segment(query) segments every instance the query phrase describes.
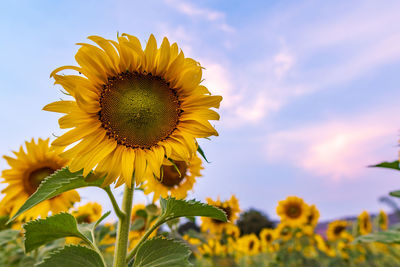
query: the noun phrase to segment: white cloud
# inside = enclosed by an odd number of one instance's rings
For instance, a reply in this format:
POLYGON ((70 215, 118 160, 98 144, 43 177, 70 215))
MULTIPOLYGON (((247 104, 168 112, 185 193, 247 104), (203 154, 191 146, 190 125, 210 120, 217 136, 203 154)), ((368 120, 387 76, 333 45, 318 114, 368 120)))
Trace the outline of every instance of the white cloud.
MULTIPOLYGON (((339 180, 343 178, 353 178, 358 177, 362 172, 366 170, 365 166, 385 160, 378 151, 391 143, 395 145, 400 119, 395 121, 391 115, 399 112, 399 110, 393 113, 393 109, 373 114, 365 114, 350 118, 345 118, 337 119, 304 127, 281 131, 270 134, 265 138, 266 142, 265 148, 266 154, 266 159, 271 162, 280 162, 297 166, 309 172, 314 175, 329 177, 335 180, 339 180)), ((393 158, 397 155, 394 153, 393 158)))
POLYGON ((211 9, 207 8, 201 8, 183 0, 165 0, 166 3, 177 10, 183 14, 187 15, 187 16, 195 18, 196 17, 210 22, 216 24, 217 28, 224 32, 231 33, 235 31, 233 27, 232 27, 226 23, 226 17, 225 13, 211 9))

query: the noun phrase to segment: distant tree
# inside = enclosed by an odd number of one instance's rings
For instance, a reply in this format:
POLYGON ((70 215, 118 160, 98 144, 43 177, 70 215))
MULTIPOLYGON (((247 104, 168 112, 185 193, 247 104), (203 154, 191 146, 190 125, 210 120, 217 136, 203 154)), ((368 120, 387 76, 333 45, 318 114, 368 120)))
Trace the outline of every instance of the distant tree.
POLYGON ((197 232, 201 231, 200 230, 199 226, 197 226, 197 224, 191 221, 187 221, 189 222, 184 223, 180 225, 179 225, 178 229, 178 233, 182 235, 183 235, 188 231, 191 229, 197 232))
POLYGON ((275 225, 274 222, 269 219, 267 215, 262 212, 255 209, 250 209, 240 214, 238 222, 237 220, 237 224, 240 229, 242 235, 247 234, 255 233, 257 236, 263 228, 274 228, 275 225))

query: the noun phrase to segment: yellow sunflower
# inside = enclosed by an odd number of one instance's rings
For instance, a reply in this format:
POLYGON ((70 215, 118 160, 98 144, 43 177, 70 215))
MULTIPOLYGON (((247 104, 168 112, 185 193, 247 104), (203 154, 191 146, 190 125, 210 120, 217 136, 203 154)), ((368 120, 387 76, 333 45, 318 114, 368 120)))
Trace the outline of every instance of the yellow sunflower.
POLYGON ((386 211, 380 210, 378 217, 378 224, 380 229, 384 231, 388 229, 388 223, 389 225, 388 216, 385 212, 386 211))
POLYGON ((372 230, 372 225, 370 217, 367 211, 364 211, 359 215, 358 220, 358 226, 359 232, 361 235, 365 235, 371 232, 372 230))
POLYGON ((154 193, 153 198, 153 202, 161 197, 165 198, 169 196, 174 197, 178 199, 182 199, 186 197, 188 191, 192 189, 197 177, 201 176, 200 171, 203 168, 201 159, 196 155, 194 155, 187 164, 185 161, 175 161, 176 168, 172 163, 168 161, 164 162, 167 163, 162 166, 162 173, 160 178, 155 178, 151 172, 144 184, 144 193, 147 194, 154 193), (179 172, 175 169, 178 168, 179 172))
POLYGON ((346 232, 346 229, 349 225, 347 221, 339 220, 338 220, 330 223, 329 224, 326 233, 328 240, 333 241, 335 241, 341 238, 342 234, 346 232))
POLYGON ((274 251, 274 245, 272 244, 273 242, 276 238, 276 234, 275 230, 267 228, 263 228, 265 229, 262 229, 259 235, 261 243, 262 250, 265 251, 271 252, 274 251))
POLYGON ((336 252, 335 252, 334 248, 331 247, 325 240, 321 235, 317 234, 314 237, 318 250, 319 250, 324 253, 328 256, 330 257, 334 257, 336 256, 336 252))
POLYGON ((226 246, 222 244, 221 243, 218 239, 210 238, 212 239, 207 240, 207 242, 198 247, 199 252, 203 255, 210 256, 224 256, 226 253, 226 246))
POLYGON ((291 239, 293 234, 292 231, 292 226, 288 223, 285 221, 279 223, 275 230, 276 232, 276 238, 278 238, 284 241, 287 241, 291 239))
POLYGON ((212 200, 211 198, 207 198, 207 204, 215 206, 223 210, 226 214, 228 221, 227 223, 207 217, 202 217, 201 230, 204 232, 210 231, 212 233, 221 234, 226 227, 230 224, 234 223, 238 217, 240 210, 238 200, 233 194, 230 199, 222 202, 219 197, 216 201, 212 200))
POLYGON ((72 214, 76 219, 78 223, 92 223, 97 221, 101 217, 102 213, 102 206, 99 204, 95 202, 88 202, 88 203, 82 206, 80 206, 76 209, 72 211, 72 214))
POLYGON ((55 140, 51 145, 64 148, 71 145, 73 146, 61 155, 72 160, 70 167, 73 172, 83 169, 85 177, 94 167, 99 174, 107 174, 104 185, 108 185, 118 179, 117 186, 126 183, 130 188, 133 173, 137 183, 141 182, 148 168, 156 177, 160 177, 160 170, 165 158, 187 162, 195 154, 198 147, 196 138, 203 138, 218 134, 208 120, 219 120, 219 114, 209 108, 219 108, 222 96, 211 96, 207 88, 200 84, 202 80, 202 68, 198 62, 190 58, 186 58, 175 42, 171 45, 166 37, 158 49, 155 37, 151 35, 144 50, 139 40, 134 35, 122 34, 117 41, 108 40, 98 36, 87 37, 97 45, 82 43, 75 57, 79 66, 65 66, 55 69, 51 74, 56 84, 60 84, 73 99, 72 101, 57 101, 45 106, 44 110, 66 114, 59 120, 60 128, 64 129, 73 128, 55 140), (72 70, 82 75, 58 75, 62 70, 72 70))
POLYGON ((290 196, 283 200, 278 202, 277 210, 277 214, 281 217, 281 221, 283 221, 289 224, 294 227, 298 227, 307 222, 307 220, 309 213, 309 208, 307 204, 302 199, 295 196, 290 196))
POLYGON ((318 221, 318 220, 320 216, 319 210, 317 209, 315 205, 311 205, 310 207, 309 205, 309 210, 307 218, 307 225, 310 225, 314 227, 317 225, 318 221))
MULTIPOLYGON (((60 149, 50 149, 49 144, 49 139, 44 140, 39 138, 36 144, 33 138, 30 142, 25 142, 25 150, 22 145, 18 151, 13 151, 15 157, 3 156, 11 168, 7 169, 2 172, 3 182, 9 185, 1 191, 6 196, 0 201, 0 206, 5 208, 1 210, 8 212, 6 215, 13 216, 27 199, 36 191, 42 180, 56 171, 66 166, 68 161, 59 156, 60 149)), ((66 211, 72 206, 74 202, 80 201, 79 194, 74 190, 72 190, 40 203, 24 213, 20 216, 19 220, 24 221, 36 218, 40 216, 43 218, 47 216, 49 212, 56 213, 66 211)))
POLYGON ((244 235, 239 238, 236 243, 236 247, 237 251, 246 255, 255 255, 259 253, 261 248, 260 240, 259 240, 255 234, 250 234, 248 235, 244 235))

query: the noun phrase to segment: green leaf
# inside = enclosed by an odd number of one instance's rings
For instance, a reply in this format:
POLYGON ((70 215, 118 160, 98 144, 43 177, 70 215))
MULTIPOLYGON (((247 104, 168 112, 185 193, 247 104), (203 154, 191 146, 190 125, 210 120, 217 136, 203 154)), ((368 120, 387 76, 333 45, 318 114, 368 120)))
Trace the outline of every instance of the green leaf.
POLYGON ((400 244, 400 232, 391 230, 387 231, 381 232, 379 232, 366 235, 360 236, 353 242, 357 243, 364 243, 377 242, 389 244, 400 244))
POLYGON ((146 206, 146 211, 149 213, 154 216, 158 214, 159 213, 159 209, 158 209, 157 205, 154 204, 150 204, 146 206))
POLYGON ((84 187, 93 186, 100 187, 104 179, 98 179, 92 182, 86 181, 94 174, 90 174, 85 179, 83 176, 82 171, 71 173, 67 167, 57 171, 43 180, 35 193, 31 195, 18 211, 9 221, 10 222, 24 212, 43 201, 47 200, 67 191, 75 189, 84 187))
POLYGON ((86 247, 82 246, 78 246, 70 245, 72 246, 67 246, 52 253, 40 263, 35 266, 40 267, 72 267, 70 266, 77 267, 105 267, 102 260, 100 255, 95 251, 86 247))
POLYGON ((199 153, 204 159, 207 163, 210 163, 207 159, 204 152, 200 146, 201 145, 198 145, 198 149, 197 150, 199 153))
POLYGON ((388 194, 391 195, 391 196, 400 198, 400 190, 396 191, 393 191, 388 194))
POLYGON ((25 251, 29 252, 45 244, 53 241, 57 239, 71 236, 74 237, 78 237, 82 238, 85 242, 90 242, 84 234, 78 230, 76 219, 71 214, 65 213, 60 213, 53 216, 48 217, 45 219, 37 219, 24 224, 23 228, 25 229, 25 251))
POLYGON ((165 267, 183 267, 192 266, 188 260, 191 253, 190 249, 187 245, 182 242, 175 240, 160 238, 150 239, 143 243, 139 248, 134 261, 133 267, 156 267, 160 266, 165 267))
POLYGON ((400 170, 400 167, 399 162, 397 159, 396 161, 390 162, 384 162, 374 165, 368 166, 370 167, 374 167, 387 168, 391 169, 400 170))
POLYGON ((140 218, 136 218, 133 222, 130 229, 132 230, 130 231, 136 231, 144 228, 145 224, 145 220, 144 219, 139 217, 140 218))
POLYGON ((12 240, 15 240, 19 234, 19 231, 17 230, 8 229, 0 232, 0 246, 1 246, 7 243, 12 240))
POLYGON ((166 199, 161 198, 160 203, 162 211, 161 217, 165 217, 168 220, 180 217, 186 217, 199 216, 208 217, 225 222, 227 222, 227 217, 224 211, 214 206, 210 205, 194 200, 180 200, 170 197, 166 199))

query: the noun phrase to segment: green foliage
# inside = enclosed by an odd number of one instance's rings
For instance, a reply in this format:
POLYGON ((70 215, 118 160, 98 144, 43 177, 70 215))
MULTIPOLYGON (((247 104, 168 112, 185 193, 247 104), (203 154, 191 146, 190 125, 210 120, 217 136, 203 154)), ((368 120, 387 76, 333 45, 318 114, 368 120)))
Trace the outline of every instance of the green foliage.
POLYGON ((240 215, 240 217, 237 223, 238 227, 240 228, 240 232, 243 234, 249 234, 254 233, 259 236, 260 231, 264 228, 274 228, 274 223, 270 220, 269 220, 268 216, 257 210, 253 209, 249 209, 240 215))
POLYGON ((400 198, 400 190, 396 190, 398 191, 393 191, 388 194, 391 195, 391 196, 400 198))
POLYGON ((45 244, 53 241, 57 239, 71 236, 74 237, 79 237, 89 243, 88 237, 78 230, 76 219, 71 215, 67 213, 61 213, 56 215, 48 217, 45 219, 39 219, 31 221, 27 223, 23 226, 25 230, 25 251, 29 252, 45 244))
POLYGON ((161 198, 160 203, 162 211, 161 217, 165 217, 167 221, 175 218, 182 217, 201 216, 208 217, 225 222, 227 222, 227 218, 224 211, 214 206, 199 202, 195 200, 180 200, 170 197, 166 199, 161 198))
POLYGON ((139 248, 134 261, 133 267, 155 267, 159 266, 166 267, 181 267, 192 266, 188 260, 191 253, 190 249, 187 245, 182 242, 174 240, 168 239, 159 238, 155 238, 145 241, 139 248))
POLYGON ((92 179, 93 174, 89 174, 88 177, 84 178, 81 171, 73 173, 69 171, 68 166, 48 176, 45 180, 43 180, 36 192, 31 195, 18 211, 11 219, 10 221, 12 221, 19 216, 19 215, 45 200, 52 198, 70 190, 85 187, 91 186, 95 186, 100 187, 103 182, 103 179, 98 179, 92 182, 87 182, 92 179))
POLYGON ((366 235, 360 236, 356 238, 355 243, 366 243, 377 242, 389 244, 400 244, 400 232, 391 230, 387 231, 373 233, 366 235))
POLYGON ((80 246, 74 246, 70 245, 72 246, 67 246, 52 253, 40 263, 35 266, 40 267, 74 267, 105 267, 99 254, 95 251, 86 247, 80 246))
POLYGON ((391 169, 400 170, 400 167, 399 162, 397 159, 396 161, 388 162, 384 162, 374 165, 368 166, 370 167, 374 167, 387 168, 391 169))
POLYGON ((204 152, 200 146, 199 144, 198 147, 197 152, 199 152, 199 153, 207 163, 210 163, 207 159, 204 152))
POLYGON ((19 234, 19 231, 10 229, 8 229, 0 232, 0 246, 1 246, 7 243, 12 240, 16 239, 19 234))

